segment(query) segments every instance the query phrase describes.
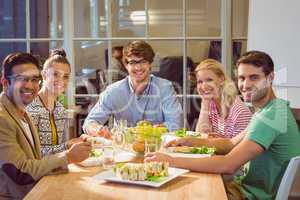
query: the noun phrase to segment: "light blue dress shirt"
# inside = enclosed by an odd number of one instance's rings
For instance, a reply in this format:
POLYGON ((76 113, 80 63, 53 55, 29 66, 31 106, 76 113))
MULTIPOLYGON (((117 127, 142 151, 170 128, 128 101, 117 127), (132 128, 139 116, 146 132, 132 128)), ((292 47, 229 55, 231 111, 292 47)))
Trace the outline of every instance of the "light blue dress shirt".
POLYGON ((183 127, 183 111, 175 92, 174 88, 171 82, 165 79, 160 78, 150 74, 150 81, 142 95, 138 95, 134 93, 129 76, 108 86, 105 91, 101 93, 98 101, 92 109, 85 120, 83 127, 84 131, 90 122, 96 122, 104 125, 112 115, 116 121, 122 119, 127 120, 128 126, 135 126, 138 121, 142 120, 146 120, 150 121, 154 124, 164 123, 170 132, 183 127))

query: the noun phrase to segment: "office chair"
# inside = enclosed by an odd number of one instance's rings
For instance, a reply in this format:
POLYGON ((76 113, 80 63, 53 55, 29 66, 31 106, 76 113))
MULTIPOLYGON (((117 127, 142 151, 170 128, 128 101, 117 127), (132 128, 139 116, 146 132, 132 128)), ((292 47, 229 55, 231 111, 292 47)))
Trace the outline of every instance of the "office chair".
POLYGON ((283 177, 279 186, 275 200, 288 200, 288 198, 292 184, 296 175, 297 170, 300 162, 300 156, 296 156, 291 159, 287 167, 283 177))

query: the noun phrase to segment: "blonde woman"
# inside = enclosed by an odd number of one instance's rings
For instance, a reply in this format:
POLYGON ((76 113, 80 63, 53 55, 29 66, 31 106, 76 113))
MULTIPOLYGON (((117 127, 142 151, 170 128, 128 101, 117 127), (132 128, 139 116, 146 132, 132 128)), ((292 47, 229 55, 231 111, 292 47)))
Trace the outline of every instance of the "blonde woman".
POLYGON ((243 103, 237 94, 237 90, 234 83, 225 75, 221 63, 213 59, 206 59, 197 66, 195 70, 197 81, 197 91, 202 99, 200 112, 198 122, 196 127, 196 131, 208 133, 213 136, 231 138, 238 134, 246 128, 251 118, 251 113, 247 106, 243 103))
POLYGON ((44 156, 60 152, 69 149, 73 143, 79 142, 82 139, 78 138, 72 139, 67 141, 68 135, 68 129, 69 129, 65 111, 65 109, 61 103, 57 100, 58 96, 62 94, 67 87, 69 79, 70 73, 70 65, 66 57, 66 52, 62 49, 54 49, 51 53, 49 58, 44 63, 42 72, 43 84, 38 96, 34 99, 32 103, 28 105, 26 109, 31 115, 38 130, 40 138, 42 156, 44 156))

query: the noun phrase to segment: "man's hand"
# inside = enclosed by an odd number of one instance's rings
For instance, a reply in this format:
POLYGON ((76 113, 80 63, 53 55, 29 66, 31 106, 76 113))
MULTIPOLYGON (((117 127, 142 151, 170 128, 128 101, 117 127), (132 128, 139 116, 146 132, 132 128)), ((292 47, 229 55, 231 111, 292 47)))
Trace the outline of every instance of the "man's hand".
POLYGON ((80 138, 81 141, 85 142, 89 140, 89 138, 93 138, 94 137, 86 134, 81 134, 79 138, 80 138))
POLYGON ((80 138, 75 138, 71 139, 66 142, 67 148, 68 149, 70 149, 73 144, 78 143, 84 141, 80 138))
POLYGON ((87 142, 80 142, 73 144, 69 150, 67 152, 68 163, 77 163, 82 161, 88 158, 91 150, 92 148, 91 143, 87 142))
POLYGON ((104 138, 112 140, 112 134, 109 130, 108 127, 107 127, 95 122, 92 122, 94 123, 90 123, 86 128, 85 131, 88 135, 93 136, 97 136, 104 137, 104 138))
POLYGON ((144 157, 144 162, 168 162, 171 166, 173 163, 173 157, 170 156, 166 154, 158 152, 154 152, 152 153, 148 153, 144 156, 145 158, 144 157))
POLYGON ((103 126, 101 129, 96 132, 96 135, 99 136, 104 137, 104 138, 112 140, 112 134, 108 128, 107 126, 103 126))

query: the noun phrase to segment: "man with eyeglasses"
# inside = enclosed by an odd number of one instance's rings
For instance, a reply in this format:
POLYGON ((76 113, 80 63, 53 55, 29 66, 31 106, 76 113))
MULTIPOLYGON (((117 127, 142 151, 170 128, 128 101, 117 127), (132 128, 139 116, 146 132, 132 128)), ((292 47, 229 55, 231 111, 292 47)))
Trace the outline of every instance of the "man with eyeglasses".
POLYGON ((66 169, 68 163, 80 162, 87 158, 91 149, 90 143, 83 141, 75 144, 67 151, 41 158, 40 145, 39 137, 36 129, 30 117, 25 111, 25 106, 29 104, 36 97, 39 90, 39 84, 41 80, 40 72, 38 66, 38 61, 32 55, 25 53, 14 53, 7 56, 4 60, 2 66, 2 73, 1 82, 3 86, 3 91, 0 95, 0 199, 22 199, 26 194, 42 176, 53 173, 59 172, 59 170, 66 169))
POLYGON ((125 78, 108 86, 105 91, 100 94, 99 100, 90 112, 84 123, 83 128, 86 134, 97 136, 101 136, 106 138, 110 138, 111 134, 108 128, 104 125, 112 115, 115 120, 127 120, 129 126, 135 126, 138 121, 145 120, 152 122, 154 124, 164 124, 170 132, 171 131, 181 128, 183 125, 182 109, 171 82, 167 80, 155 76, 151 74, 151 64, 155 55, 151 46, 144 41, 132 41, 125 46, 123 50, 125 65, 129 75, 125 78))

